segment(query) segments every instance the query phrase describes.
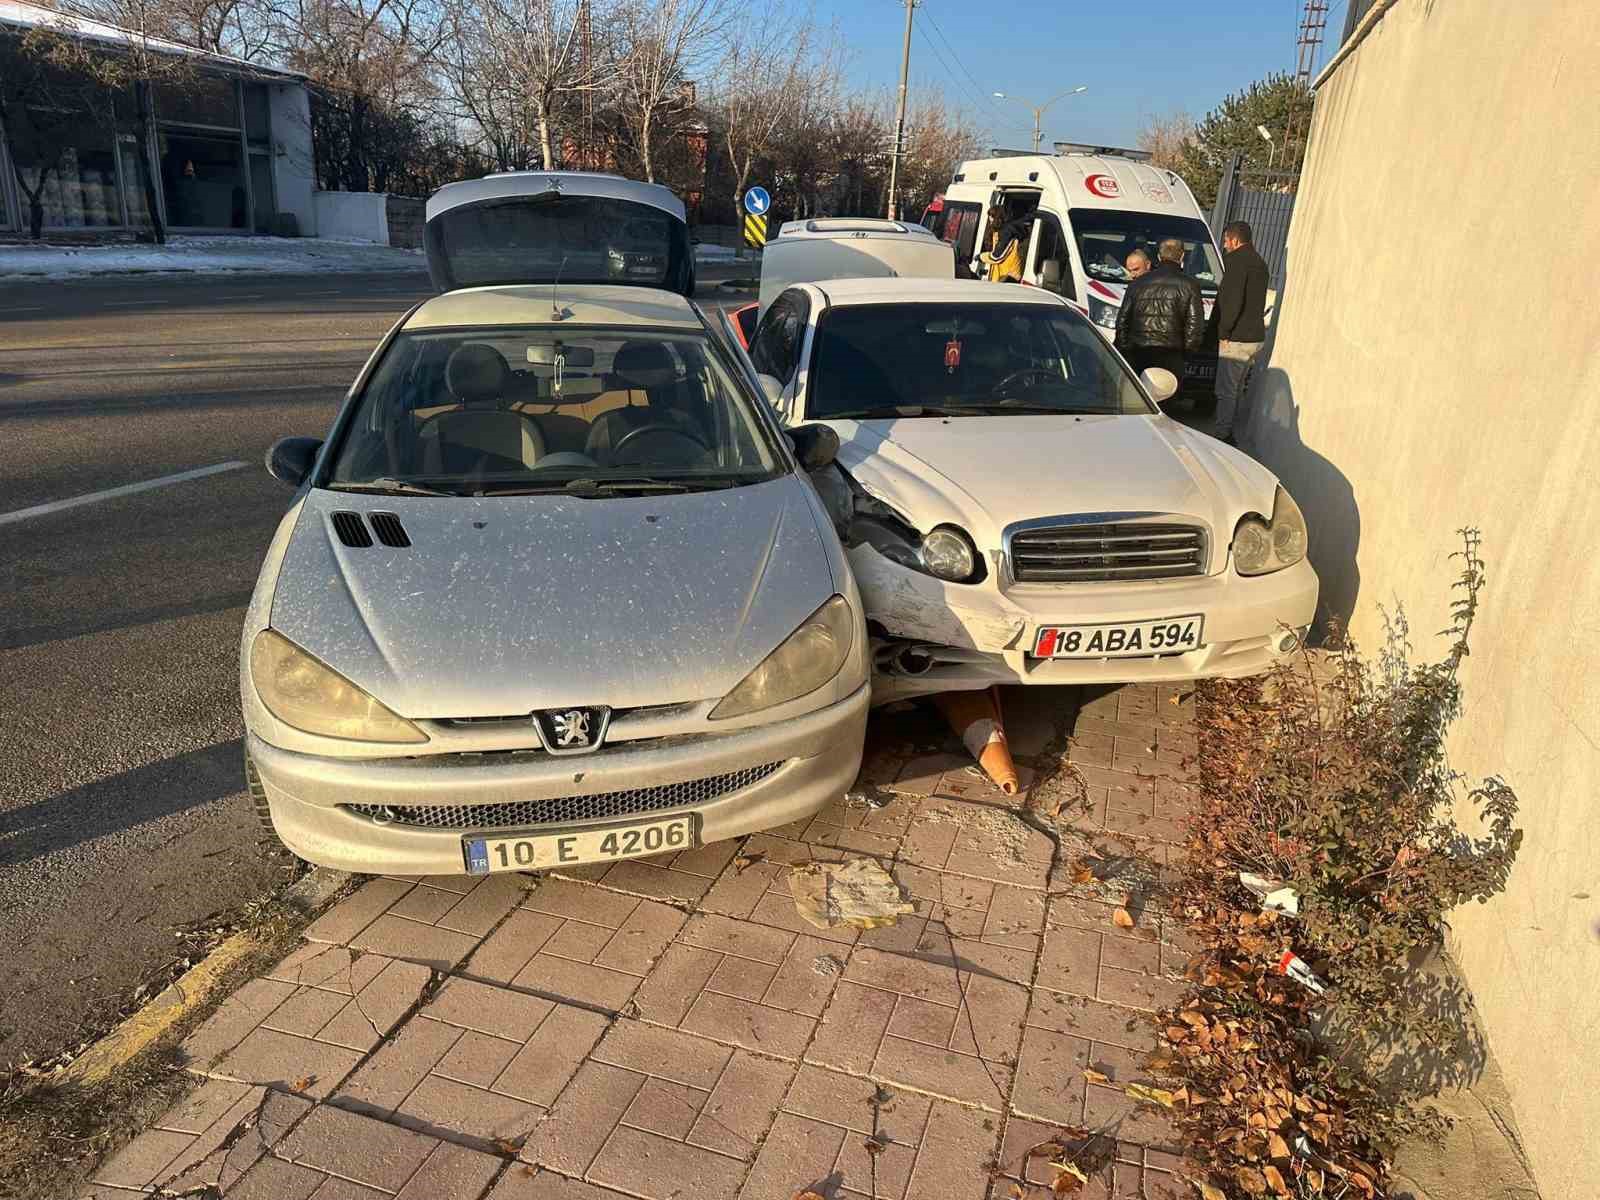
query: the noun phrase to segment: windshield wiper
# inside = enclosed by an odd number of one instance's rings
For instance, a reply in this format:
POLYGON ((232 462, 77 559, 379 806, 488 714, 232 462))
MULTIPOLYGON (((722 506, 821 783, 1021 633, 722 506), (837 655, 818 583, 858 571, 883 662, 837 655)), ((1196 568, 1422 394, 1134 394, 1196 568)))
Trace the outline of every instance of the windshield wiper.
MULTIPOLYGON (((699 481, 677 481, 640 477, 609 479, 583 477, 561 482, 518 484, 484 490, 481 494, 487 496, 506 496, 560 494, 588 499, 631 494, 655 494, 680 493, 695 490, 699 481)), ((709 482, 709 486, 727 486, 714 480, 709 482)))
POLYGON ((970 406, 968 411, 985 414, 1048 415, 1081 415, 1104 414, 1107 410, 1091 408, 1000 403, 993 403, 970 406))
POLYGON ((327 489, 336 491, 394 495, 399 494, 438 496, 460 496, 459 492, 441 490, 408 481, 391 478, 382 478, 369 481, 329 483, 327 489))

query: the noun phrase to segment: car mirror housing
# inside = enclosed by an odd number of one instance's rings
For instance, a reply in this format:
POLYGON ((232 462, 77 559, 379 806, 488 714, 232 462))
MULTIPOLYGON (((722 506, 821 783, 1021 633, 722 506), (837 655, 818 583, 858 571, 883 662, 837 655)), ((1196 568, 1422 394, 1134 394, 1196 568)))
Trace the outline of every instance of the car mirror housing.
POLYGON ((301 436, 280 439, 271 446, 265 460, 266 469, 273 478, 287 485, 297 488, 302 485, 310 473, 323 444, 321 439, 301 436))
POLYGON ((1171 371, 1158 367, 1149 367, 1140 372, 1141 381, 1153 400, 1159 404, 1171 399, 1178 391, 1179 381, 1171 371))
POLYGON ((830 427, 822 424, 805 424, 786 430, 801 466, 809 472, 818 470, 834 462, 839 448, 838 434, 830 427))

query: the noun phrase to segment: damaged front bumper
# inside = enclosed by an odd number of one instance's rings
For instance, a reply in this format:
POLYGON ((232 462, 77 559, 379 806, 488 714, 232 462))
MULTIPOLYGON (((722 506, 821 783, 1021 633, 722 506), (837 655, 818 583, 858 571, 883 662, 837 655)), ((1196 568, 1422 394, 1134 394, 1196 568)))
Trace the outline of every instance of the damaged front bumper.
POLYGON ((1315 613, 1319 581, 1308 561, 1266 576, 1244 577, 1228 569, 1216 575, 1136 583, 1012 584, 1003 592, 993 585, 950 584, 891 561, 865 542, 847 552, 874 634, 873 704, 944 692, 985 688, 995 684, 1077 684, 1181 681, 1205 677, 1238 678, 1262 673, 1296 650, 1315 613), (1029 653, 1041 625, 1089 625, 1152 620, 1189 614, 1203 615, 1203 645, 1186 653, 1137 657, 1039 659, 1029 653))

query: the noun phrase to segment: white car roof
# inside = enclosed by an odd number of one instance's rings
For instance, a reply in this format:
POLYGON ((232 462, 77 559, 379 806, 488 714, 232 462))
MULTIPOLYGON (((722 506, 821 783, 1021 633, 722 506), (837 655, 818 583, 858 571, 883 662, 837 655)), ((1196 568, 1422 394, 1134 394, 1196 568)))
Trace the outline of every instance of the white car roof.
POLYGON ((984 281, 900 277, 888 278, 836 279, 811 284, 825 295, 830 304, 838 306, 900 302, 913 302, 1059 304, 1064 303, 1054 293, 1017 284, 998 284, 984 281))
POLYGON ((465 326, 549 325, 563 327, 581 325, 650 326, 699 331, 704 327, 689 300, 673 292, 630 286, 588 285, 553 288, 547 284, 467 288, 448 292, 424 302, 404 324, 407 330, 465 326), (553 293, 563 315, 559 321, 554 319, 553 293))
POLYGON ((877 218, 855 217, 825 217, 785 222, 779 229, 779 239, 809 238, 814 239, 825 238, 838 239, 867 237, 916 238, 934 238, 932 232, 920 224, 877 218))

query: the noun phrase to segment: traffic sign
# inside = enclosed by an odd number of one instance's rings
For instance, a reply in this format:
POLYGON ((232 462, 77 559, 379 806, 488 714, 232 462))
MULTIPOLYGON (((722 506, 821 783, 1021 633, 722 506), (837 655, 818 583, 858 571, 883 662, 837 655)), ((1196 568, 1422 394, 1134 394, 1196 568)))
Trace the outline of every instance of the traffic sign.
POLYGON ((767 190, 759 186, 752 186, 745 191, 743 198, 743 206, 750 215, 760 216, 766 213, 771 206, 771 197, 767 190))
POLYGON ((768 224, 767 217, 760 215, 747 215, 743 222, 743 233, 745 244, 756 249, 762 248, 766 244, 768 224))

